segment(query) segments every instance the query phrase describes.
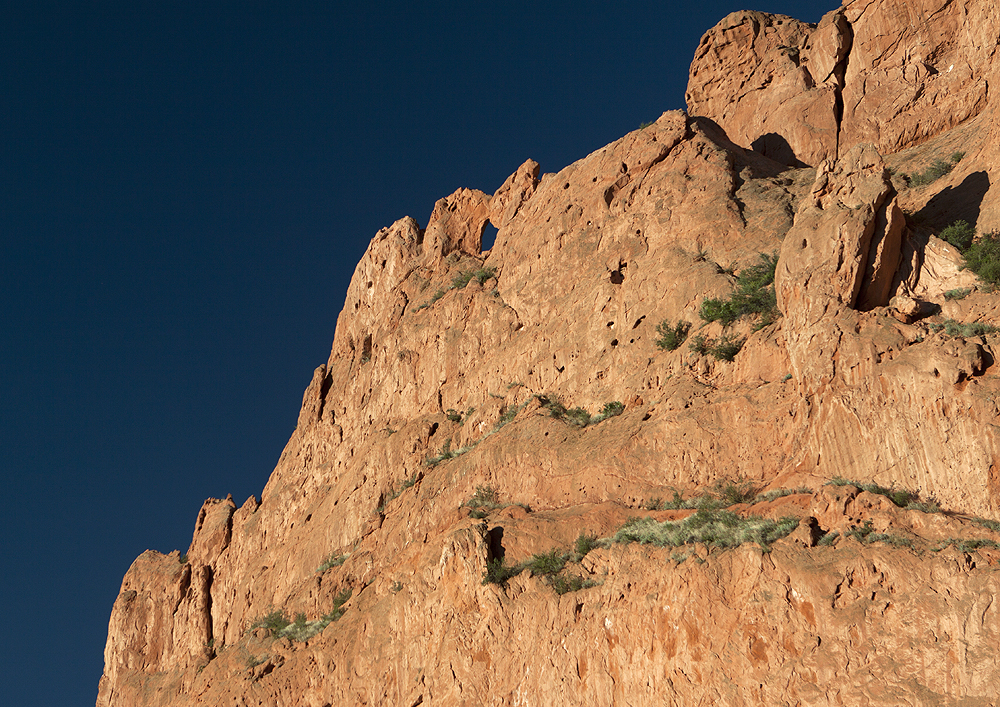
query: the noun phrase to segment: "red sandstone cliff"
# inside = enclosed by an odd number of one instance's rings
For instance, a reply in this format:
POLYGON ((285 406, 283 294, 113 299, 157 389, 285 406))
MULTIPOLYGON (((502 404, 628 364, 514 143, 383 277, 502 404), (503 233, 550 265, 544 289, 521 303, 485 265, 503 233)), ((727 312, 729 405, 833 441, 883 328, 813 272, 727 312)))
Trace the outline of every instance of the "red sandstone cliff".
POLYGON ((1000 531, 1000 450, 996 335, 949 336, 934 327, 945 318, 1000 322, 1000 299, 963 270, 959 253, 932 235, 961 217, 985 231, 1000 228, 1000 103, 993 94, 1000 16, 995 2, 851 1, 815 26, 761 13, 732 14, 704 36, 691 68, 688 115, 677 110, 552 175, 528 160, 492 195, 465 189, 437 202, 425 227, 408 217, 377 233, 354 273, 328 362, 317 369, 304 395, 298 425, 259 501, 206 500, 186 556, 145 552, 130 568, 112 612, 98 705, 585 704, 993 704, 1000 691, 1000 531), (668 547, 613 541, 630 516, 680 521, 694 509, 663 510, 659 499, 725 496, 727 484, 775 493, 728 499, 737 517, 798 518, 795 530, 779 540, 725 549, 710 541, 668 547), (778 253, 775 290, 782 316, 769 324, 755 316, 702 326, 698 311, 705 297, 725 297, 760 254, 778 253), (554 549, 570 552, 581 532, 606 540, 563 569, 561 595, 540 572, 524 571, 502 584, 482 583, 490 559, 515 563, 554 549), (690 337, 747 339, 731 363, 682 345, 671 352, 656 346, 658 323, 693 322, 690 337), (616 400, 623 412, 582 428, 551 415, 554 398, 594 413, 616 400), (914 492, 941 505, 901 507, 884 495, 828 482, 836 477, 914 492), (905 187, 901 175, 964 151, 953 171, 927 186, 905 187), (295 640, 252 625, 274 611, 303 615, 295 640), (500 229, 493 249, 481 253, 481 233, 487 219, 500 229), (943 297, 958 287, 978 288, 962 300, 943 297))

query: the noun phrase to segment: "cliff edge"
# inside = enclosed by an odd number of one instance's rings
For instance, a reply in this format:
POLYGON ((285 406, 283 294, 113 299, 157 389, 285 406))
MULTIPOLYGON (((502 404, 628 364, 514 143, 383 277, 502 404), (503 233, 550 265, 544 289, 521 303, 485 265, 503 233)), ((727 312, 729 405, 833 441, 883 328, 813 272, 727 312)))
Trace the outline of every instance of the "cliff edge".
POLYGON ((993 704, 1000 691, 1000 380, 997 363, 1000 294, 964 266, 970 251, 938 236, 960 219, 987 235, 1000 229, 1000 100, 996 98, 1000 12, 998 2, 855 0, 813 25, 757 12, 733 13, 704 35, 690 70, 687 112, 673 111, 551 175, 528 159, 492 194, 464 188, 436 202, 425 225, 406 217, 375 234, 351 281, 330 354, 305 391, 298 424, 259 500, 206 500, 186 554, 144 552, 128 570, 112 612, 97 706, 179 705, 506 704, 993 704), (481 250, 485 223, 499 228, 494 247, 481 250))

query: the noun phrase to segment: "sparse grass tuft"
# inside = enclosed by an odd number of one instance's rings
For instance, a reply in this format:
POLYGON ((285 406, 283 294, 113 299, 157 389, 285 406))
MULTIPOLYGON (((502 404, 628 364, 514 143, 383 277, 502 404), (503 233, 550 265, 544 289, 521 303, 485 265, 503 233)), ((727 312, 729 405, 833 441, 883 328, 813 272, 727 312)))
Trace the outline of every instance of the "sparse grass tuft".
POLYGON ((823 535, 817 542, 817 546, 832 546, 835 541, 839 536, 839 532, 828 532, 823 535))
POLYGON ((957 288, 945 292, 944 296, 946 300, 961 300, 968 296, 972 292, 972 288, 957 288))
POLYGON ((950 546, 954 546, 962 553, 968 554, 981 548, 990 549, 996 549, 1000 550, 1000 543, 989 539, 967 539, 951 538, 931 550, 938 552, 950 546))
POLYGON ((953 319, 945 319, 942 324, 931 324, 930 329, 937 331, 942 331, 946 336, 968 338, 982 336, 998 332, 1000 329, 992 325, 982 322, 961 323, 953 319))
POLYGON ((318 573, 324 572, 334 567, 342 566, 348 557, 348 555, 331 553, 315 571, 318 573))
POLYGON ((698 542, 722 548, 735 547, 745 542, 757 542, 766 553, 772 543, 792 532, 798 525, 800 519, 789 517, 776 521, 755 516, 741 517, 728 511, 702 509, 681 521, 666 521, 659 523, 650 517, 630 519, 613 537, 613 541, 619 543, 634 542, 647 543, 662 547, 677 547, 685 544, 698 542))
POLYGON ((846 532, 846 537, 853 537, 861 543, 867 545, 876 542, 882 542, 897 547, 907 547, 912 549, 914 546, 912 539, 903 536, 874 532, 874 528, 870 520, 866 520, 862 526, 854 526, 846 532))
POLYGON ((450 289, 461 289, 468 285, 468 284, 474 277, 474 271, 462 271, 453 277, 450 287, 450 289))
POLYGON ((505 507, 504 505, 500 503, 498 493, 494 487, 479 485, 476 489, 475 493, 471 499, 465 503, 465 506, 471 509, 470 516, 478 519, 485 518, 490 511, 505 507))
POLYGON ((970 521, 980 526, 996 532, 1000 533, 1000 522, 979 517, 973 517, 970 521))
POLYGON ((674 351, 687 339, 688 333, 691 327, 690 322, 678 321, 673 327, 665 320, 655 327, 660 337, 654 341, 661 350, 674 351))

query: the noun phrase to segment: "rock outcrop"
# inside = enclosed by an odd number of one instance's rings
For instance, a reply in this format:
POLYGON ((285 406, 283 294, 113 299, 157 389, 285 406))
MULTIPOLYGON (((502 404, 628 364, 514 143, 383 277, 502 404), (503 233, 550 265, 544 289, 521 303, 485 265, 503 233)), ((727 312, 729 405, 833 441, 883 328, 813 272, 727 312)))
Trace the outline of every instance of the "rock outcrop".
POLYGON ((988 3, 918 3, 924 15, 900 0, 851 1, 815 26, 761 13, 736 13, 705 35, 692 65, 688 112, 673 111, 552 175, 529 159, 492 195, 464 188, 436 203, 425 227, 407 217, 377 233, 354 272, 328 361, 313 372, 294 431, 259 501, 206 500, 186 555, 145 552, 130 568, 112 612, 98 705, 569 704, 993 704, 999 691, 1000 448, 996 335, 947 333, 942 319, 1000 321, 1000 299, 961 268, 961 256, 934 235, 954 212, 988 227, 994 217, 998 108, 988 89, 997 35, 988 3), (705 299, 727 300, 774 257, 774 309, 767 309, 768 285, 757 283, 758 314, 704 321, 705 299), (723 530, 674 546, 628 542, 631 532, 654 522, 718 523, 723 530), (952 173, 927 186, 906 188, 899 175, 964 150, 952 173), (740 544, 732 534, 755 517, 763 526, 740 544), (481 252, 486 221, 499 228, 493 249, 481 252), (930 120, 930 108, 946 100, 955 113, 930 120), (975 288, 964 300, 944 297, 956 286, 975 288), (957 84, 942 67, 962 56, 957 84), (530 570, 503 571, 534 556, 530 570), (873 127, 861 114, 883 115, 873 127))

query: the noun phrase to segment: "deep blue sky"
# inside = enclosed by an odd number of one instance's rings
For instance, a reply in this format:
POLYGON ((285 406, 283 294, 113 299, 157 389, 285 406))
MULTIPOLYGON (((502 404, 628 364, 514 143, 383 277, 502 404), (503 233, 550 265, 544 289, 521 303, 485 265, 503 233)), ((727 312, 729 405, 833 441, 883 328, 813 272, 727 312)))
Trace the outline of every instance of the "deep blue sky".
MULTIPOLYGON (((295 4, 250 0, 222 3, 46 3, 8 2, 0 14, 0 452, 4 483, 2 570, 4 702, 17 706, 94 704, 111 607, 128 566, 144 549, 186 549, 203 498, 259 495, 296 421, 301 395, 316 365, 325 362, 352 270, 374 232, 406 214, 425 224, 435 200, 465 185, 491 192, 528 156, 554 172, 669 109, 682 108, 688 65, 702 33, 744 2, 572 2, 295 4)), ((816 21, 837 3, 761 1, 754 8, 816 21)))

